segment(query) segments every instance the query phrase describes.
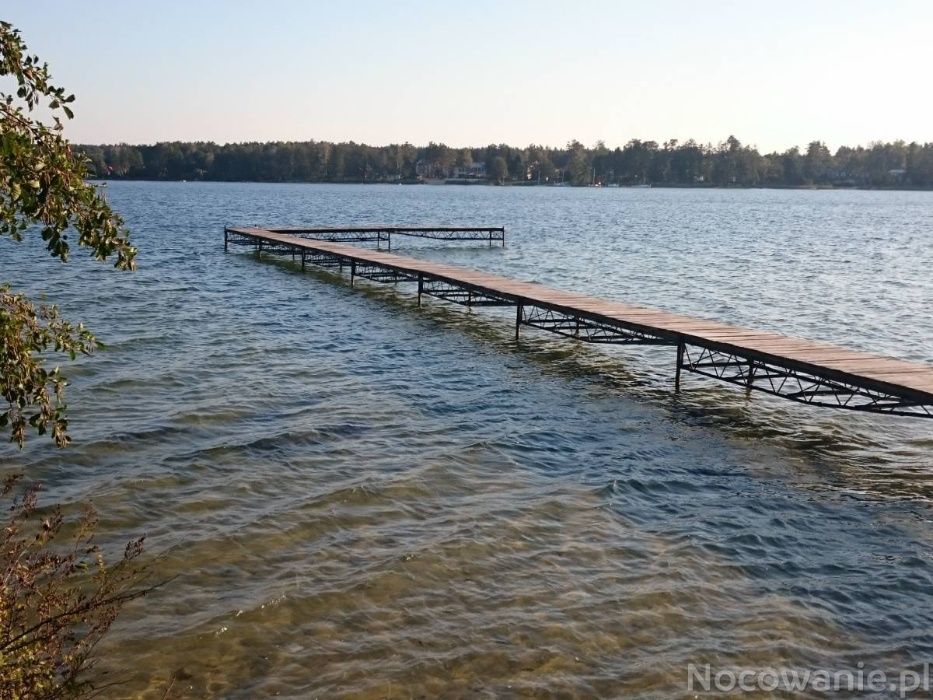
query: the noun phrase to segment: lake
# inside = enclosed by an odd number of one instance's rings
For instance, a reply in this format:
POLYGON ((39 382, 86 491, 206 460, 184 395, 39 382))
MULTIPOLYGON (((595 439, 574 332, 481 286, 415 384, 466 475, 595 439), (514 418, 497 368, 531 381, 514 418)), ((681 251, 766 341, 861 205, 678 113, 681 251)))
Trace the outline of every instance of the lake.
POLYGON ((933 660, 933 421, 808 408, 685 373, 681 392, 673 391, 674 348, 593 347, 529 329, 515 342, 510 312, 465 309, 429 299, 418 309, 411 285, 377 285, 310 269, 304 274, 289 260, 222 250, 224 224, 313 225, 380 223, 505 225, 507 247, 394 238, 392 250, 596 295, 933 363, 933 192, 518 188, 116 182, 107 187, 107 197, 127 221, 140 252, 137 273, 120 273, 75 249, 67 266, 46 257, 38 244, 0 240, 0 279, 59 304, 67 317, 84 320, 110 348, 67 367, 73 447, 62 452, 34 437, 23 451, 0 447, 1 472, 20 469, 45 483, 48 503, 93 499, 101 514, 100 538, 110 546, 144 533, 159 575, 177 577, 157 592, 128 606, 101 648, 101 667, 122 683, 112 693, 160 699, 174 676, 169 697, 579 697, 683 694, 689 665, 903 670, 933 660))

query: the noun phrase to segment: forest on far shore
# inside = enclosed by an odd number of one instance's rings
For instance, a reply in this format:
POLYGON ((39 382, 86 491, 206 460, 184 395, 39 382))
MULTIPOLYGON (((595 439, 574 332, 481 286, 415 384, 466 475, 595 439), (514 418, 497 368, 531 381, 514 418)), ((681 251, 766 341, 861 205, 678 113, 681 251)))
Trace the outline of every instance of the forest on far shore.
POLYGON ((88 158, 96 178, 119 179, 297 182, 409 183, 444 180, 464 183, 602 185, 792 187, 933 188, 933 143, 880 142, 856 147, 841 146, 833 154, 822 141, 813 141, 805 148, 762 154, 732 136, 718 144, 708 144, 630 140, 625 146, 609 149, 602 141, 589 148, 574 140, 562 148, 540 146, 514 147, 503 144, 474 148, 456 148, 432 142, 425 146, 398 144, 385 146, 317 141, 218 144, 211 142, 167 142, 150 145, 76 145, 88 158))

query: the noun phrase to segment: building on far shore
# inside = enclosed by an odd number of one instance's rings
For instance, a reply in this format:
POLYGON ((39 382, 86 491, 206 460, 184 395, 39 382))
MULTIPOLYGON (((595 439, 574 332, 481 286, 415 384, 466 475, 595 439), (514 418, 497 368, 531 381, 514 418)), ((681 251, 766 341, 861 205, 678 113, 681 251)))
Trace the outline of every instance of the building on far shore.
POLYGON ((467 166, 458 166, 454 168, 452 177, 456 179, 486 179, 487 174, 485 162, 475 162, 467 166))
POLYGON ((416 176, 424 180, 444 179, 463 180, 485 180, 487 174, 485 162, 475 162, 469 165, 456 166, 449 168, 443 167, 433 160, 421 159, 416 162, 415 167, 416 176))

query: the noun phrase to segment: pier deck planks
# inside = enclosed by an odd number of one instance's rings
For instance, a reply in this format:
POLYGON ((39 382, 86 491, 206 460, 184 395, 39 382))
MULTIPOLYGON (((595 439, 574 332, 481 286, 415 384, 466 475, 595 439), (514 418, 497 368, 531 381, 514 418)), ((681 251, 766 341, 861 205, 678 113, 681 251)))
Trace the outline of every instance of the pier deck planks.
POLYGON ((787 368, 889 394, 915 404, 933 407, 933 365, 891 358, 765 331, 754 330, 716 321, 697 318, 551 288, 534 282, 525 282, 486 272, 327 241, 300 238, 285 232, 290 229, 269 230, 251 227, 227 227, 229 233, 312 253, 334 256, 357 265, 370 265, 467 289, 519 306, 537 307, 574 317, 646 333, 673 344, 687 344, 787 368))

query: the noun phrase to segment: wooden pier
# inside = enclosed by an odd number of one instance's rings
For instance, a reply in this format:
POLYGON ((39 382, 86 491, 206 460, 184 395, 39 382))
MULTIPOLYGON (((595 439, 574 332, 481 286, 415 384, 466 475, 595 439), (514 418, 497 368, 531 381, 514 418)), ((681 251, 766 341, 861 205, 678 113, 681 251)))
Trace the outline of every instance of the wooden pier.
POLYGON ((423 294, 469 306, 514 306, 516 339, 522 326, 537 328, 590 343, 667 345, 676 348, 675 386, 679 388, 683 370, 803 403, 867 412, 933 418, 933 365, 900 360, 815 342, 583 295, 457 266, 436 263, 331 241, 299 237, 295 232, 308 232, 316 229, 264 229, 249 227, 226 227, 225 250, 230 244, 251 246, 256 252, 300 256, 302 270, 308 264, 349 270, 351 285, 357 277, 380 282, 416 282, 419 305, 423 294))

